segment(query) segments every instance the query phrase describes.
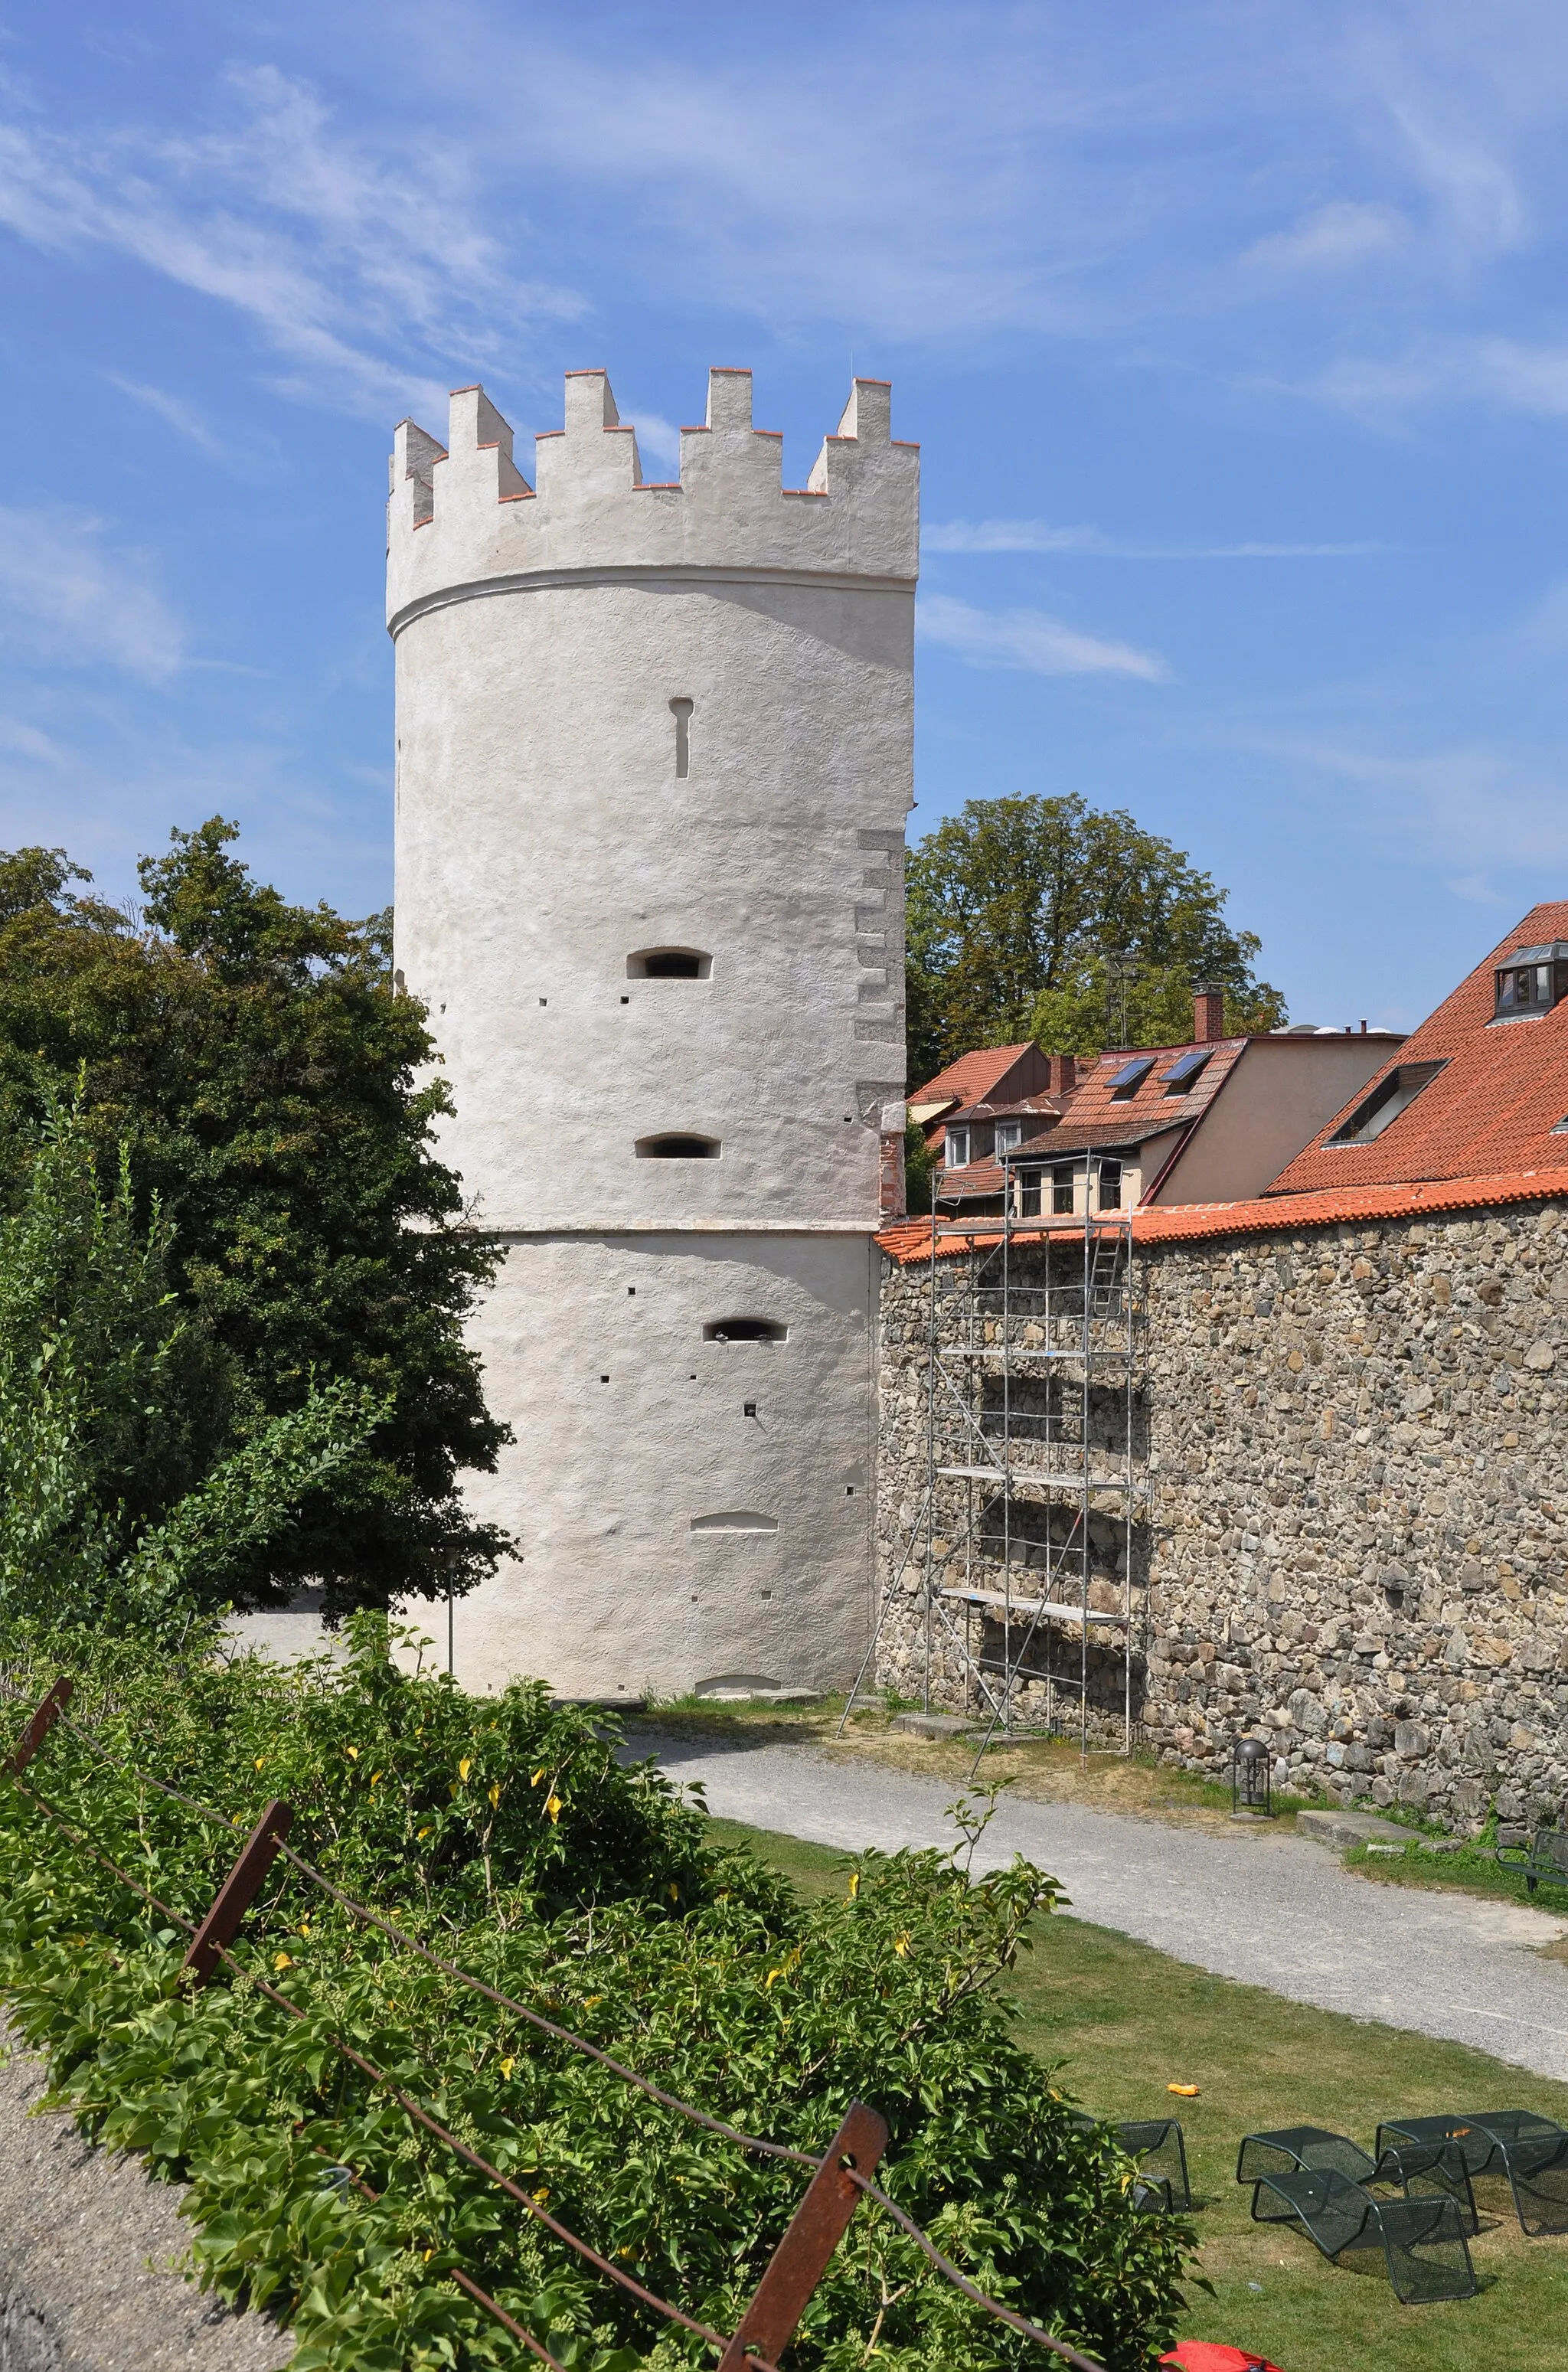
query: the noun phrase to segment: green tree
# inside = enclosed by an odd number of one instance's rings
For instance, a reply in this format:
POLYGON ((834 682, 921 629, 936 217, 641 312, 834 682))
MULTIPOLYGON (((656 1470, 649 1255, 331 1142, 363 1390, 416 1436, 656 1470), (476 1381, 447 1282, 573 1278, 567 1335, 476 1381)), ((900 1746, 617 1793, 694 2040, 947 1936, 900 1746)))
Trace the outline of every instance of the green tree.
POLYGON ((460 1469, 492 1467, 505 1433, 488 1412, 462 1321, 496 1268, 498 1248, 468 1222, 458 1179, 434 1157, 432 1125, 449 1106, 420 1004, 394 992, 386 917, 361 923, 288 903, 230 854, 236 828, 215 818, 139 866, 145 904, 139 915, 75 890, 91 878, 61 851, 31 848, 0 858, 0 1191, 14 1212, 25 1203, 40 1123, 52 1097, 76 1089, 103 1181, 116 1178, 122 1147, 138 1226, 161 1228, 159 1260, 182 1325, 163 1348, 159 1416, 116 1471, 115 1502, 136 1532, 151 1534, 216 1468, 335 1382, 369 1393, 382 1413, 361 1449, 229 1562, 228 1587, 238 1604, 273 1603, 306 1577, 325 1583, 330 1610, 470 1587, 496 1563, 505 1536, 467 1515, 456 1488, 460 1469))
POLYGON ((1008 796, 972 801, 921 841, 910 862, 908 923, 910 1077, 916 1085, 969 1048, 1035 1038, 1050 1051, 1091 1055, 1106 1044, 1178 1042, 1191 1034, 1192 989, 1201 982, 1225 989, 1227 1028, 1257 1030, 1278 1026, 1286 1012, 1280 993, 1253 976, 1260 939, 1231 928, 1223 915, 1228 894, 1169 842, 1142 829, 1126 811, 1097 811, 1077 796, 1008 796))
POLYGON ((224 1601, 230 1573, 285 1528, 301 1501, 349 1469, 383 1409, 362 1387, 344 1380, 308 1390, 299 1406, 266 1422, 145 1529, 127 1506, 122 1489, 157 1464, 164 1399, 175 1385, 184 1323, 166 1285, 169 1233, 159 1211, 145 1227, 136 1217, 127 1160, 105 1191, 81 1109, 50 1102, 16 1209, 0 1217, 0 1620, 107 1624, 168 1633, 202 1605, 224 1601))

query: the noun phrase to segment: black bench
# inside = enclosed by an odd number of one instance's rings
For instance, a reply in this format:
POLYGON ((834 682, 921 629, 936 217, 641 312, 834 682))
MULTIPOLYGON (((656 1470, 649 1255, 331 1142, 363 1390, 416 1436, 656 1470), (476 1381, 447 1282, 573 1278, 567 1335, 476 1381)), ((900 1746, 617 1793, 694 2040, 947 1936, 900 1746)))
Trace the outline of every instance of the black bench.
POLYGON ((1551 1824, 1543 1824, 1537 1829, 1527 1847, 1501 1847, 1494 1849, 1493 1858, 1501 1868, 1524 1877, 1527 1891, 1532 1894, 1542 1880, 1568 1890, 1568 1831, 1551 1824))

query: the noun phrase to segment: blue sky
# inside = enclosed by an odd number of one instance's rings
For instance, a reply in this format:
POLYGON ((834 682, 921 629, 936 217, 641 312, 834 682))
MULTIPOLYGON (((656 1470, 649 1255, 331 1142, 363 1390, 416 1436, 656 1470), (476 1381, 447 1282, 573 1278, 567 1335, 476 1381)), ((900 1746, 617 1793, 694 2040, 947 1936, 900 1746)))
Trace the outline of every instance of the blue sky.
POLYGON ((784 430, 786 480, 799 483, 856 370, 894 380, 895 432, 924 446, 916 833, 972 795, 1075 790, 1169 835, 1224 882, 1298 1019, 1414 1022, 1534 899, 1568 894, 1568 17, 1553 0, 1175 0, 1029 6, 436 5, 79 5, 14 6, 0 21, 0 371, 7 431, 0 510, 0 843, 64 843, 116 898, 132 893, 135 854, 215 810, 239 818, 252 861, 289 892, 364 912, 389 896, 390 661, 380 621, 385 452, 405 410, 441 432, 446 388, 480 378, 520 434, 559 423, 563 369, 603 363, 653 464, 670 460, 671 424, 700 417, 710 361, 753 366, 759 423, 784 430))

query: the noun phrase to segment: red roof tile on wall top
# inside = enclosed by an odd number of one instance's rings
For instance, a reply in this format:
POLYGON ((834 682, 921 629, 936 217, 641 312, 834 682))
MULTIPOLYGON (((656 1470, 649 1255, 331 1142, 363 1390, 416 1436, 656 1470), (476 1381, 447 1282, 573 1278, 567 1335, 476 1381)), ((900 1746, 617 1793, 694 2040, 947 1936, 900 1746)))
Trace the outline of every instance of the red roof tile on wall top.
POLYGON ((1568 901, 1535 906, 1396 1052, 1346 1108, 1283 1170, 1267 1191, 1272 1196, 1404 1180, 1471 1178, 1546 1169, 1564 1159, 1565 1141, 1552 1133, 1568 1116, 1568 999, 1538 1017, 1493 1022, 1493 971, 1516 948, 1568 937, 1568 901), (1389 1073, 1407 1064, 1441 1060, 1445 1066, 1380 1135, 1365 1145, 1330 1145, 1333 1131, 1389 1073))
MULTIPOLYGON (((1497 1175, 1270 1196, 1237 1203, 1148 1208, 1132 1215, 1133 1239, 1139 1246, 1240 1235, 1291 1234, 1315 1227, 1490 1208, 1525 1202, 1568 1200, 1568 1165, 1497 1175)), ((877 1235, 879 1246, 901 1266, 928 1260, 934 1237, 930 1218, 915 1217, 894 1223, 877 1235)), ((958 1256, 970 1244, 1001 1240, 999 1231, 987 1231, 983 1224, 944 1238, 940 1231, 958 1223, 937 1219, 937 1257, 958 1256)), ((1012 1230, 1012 1242, 1038 1241, 1055 1234, 1082 1237, 1083 1219, 1064 1219, 1012 1230)))

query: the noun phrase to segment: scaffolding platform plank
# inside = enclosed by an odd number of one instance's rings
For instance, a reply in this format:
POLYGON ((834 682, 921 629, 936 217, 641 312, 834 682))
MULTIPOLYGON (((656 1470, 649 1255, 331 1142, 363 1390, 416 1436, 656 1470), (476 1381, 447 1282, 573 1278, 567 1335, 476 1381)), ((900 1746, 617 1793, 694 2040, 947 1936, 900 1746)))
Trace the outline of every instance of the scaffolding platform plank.
POLYGON ((1139 1495, 1146 1491, 1147 1483, 1134 1479, 1089 1476, 1069 1470, 1049 1470, 1016 1464, 1008 1469, 976 1465, 938 1466, 935 1472, 944 1479, 974 1479, 1000 1484, 1033 1484, 1041 1487, 1082 1492, 1086 1485, 1088 1491, 1139 1495))
POLYGON ((1081 1628, 1085 1622, 1126 1627, 1130 1618, 1125 1614, 1089 1609, 1086 1617, 1084 1610, 1057 1601, 1026 1599, 983 1589, 951 1587, 941 1589, 941 1597, 961 1602, 1005 1608, 1013 1614, 1036 1617, 1075 1629, 1081 1628))

